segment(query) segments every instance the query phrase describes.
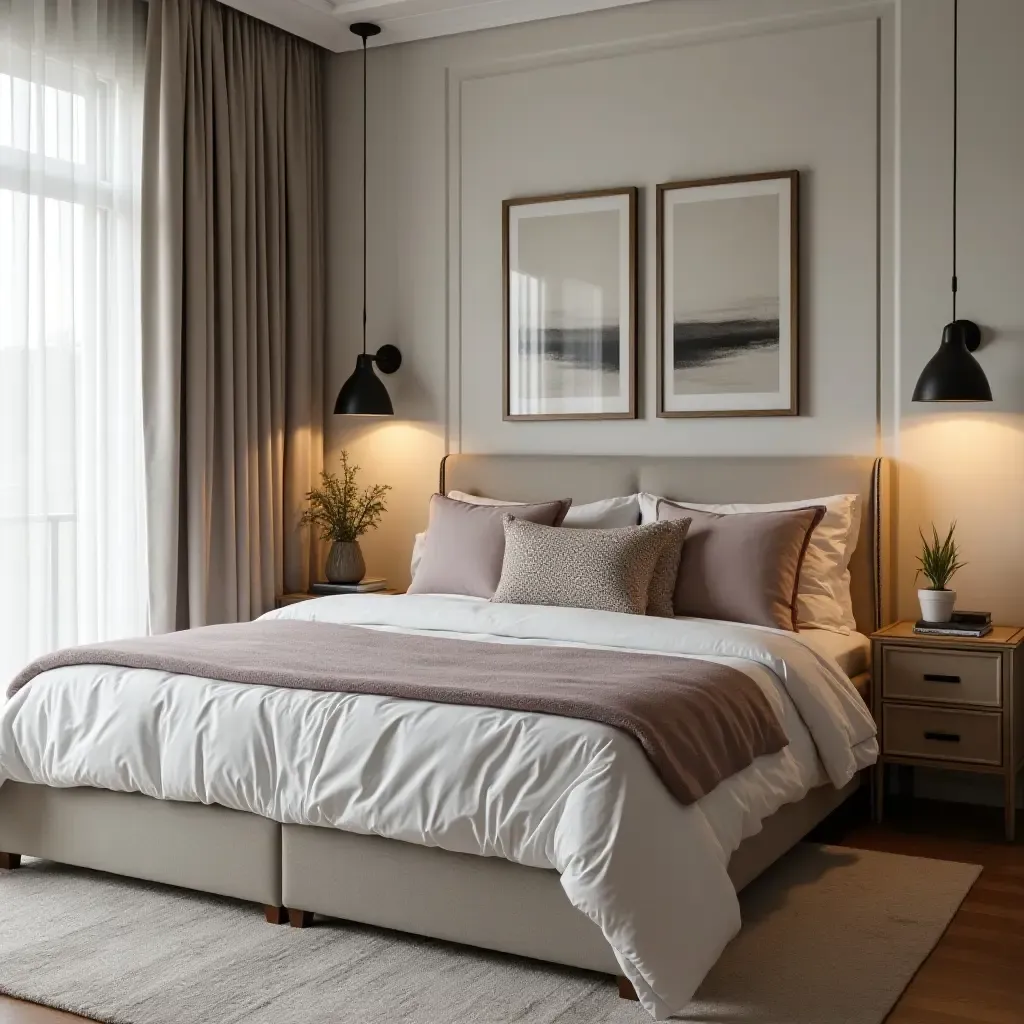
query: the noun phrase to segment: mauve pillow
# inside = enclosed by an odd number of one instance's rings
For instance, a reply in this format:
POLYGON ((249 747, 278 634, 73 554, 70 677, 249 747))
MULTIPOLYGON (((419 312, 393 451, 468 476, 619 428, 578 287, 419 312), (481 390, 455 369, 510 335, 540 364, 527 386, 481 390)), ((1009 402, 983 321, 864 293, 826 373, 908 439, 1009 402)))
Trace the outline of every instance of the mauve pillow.
POLYGON ((502 516, 510 512, 518 519, 547 526, 559 526, 571 504, 571 499, 535 504, 509 506, 468 504, 435 493, 430 500, 428 529, 424 538, 422 555, 407 593, 444 593, 491 598, 500 579, 505 547, 505 537, 502 516))
POLYGON ((820 506, 776 512, 719 514, 704 512, 663 500, 657 502, 657 520, 691 519, 682 552, 674 599, 676 615, 734 621, 795 631, 797 591, 800 570, 812 532, 826 511, 820 506))
POLYGON ((708 504, 693 502, 684 498, 668 499, 643 491, 638 496, 642 524, 657 521, 657 503, 665 499, 699 511, 725 514, 784 511, 821 505, 826 512, 812 534, 801 569, 797 597, 797 628, 814 627, 847 634, 858 629, 852 608, 850 562, 858 543, 862 503, 858 494, 840 494, 822 497, 811 496, 789 502, 708 504))
MULTIPOLYGON (((580 504, 574 503, 560 525, 569 528, 614 528, 638 525, 640 514, 639 495, 635 494, 580 504)), ((457 490, 448 491, 449 498, 471 504, 517 506, 524 503, 478 496, 457 490)), ((416 574, 421 556, 425 532, 415 534, 410 569, 412 575, 416 574)))

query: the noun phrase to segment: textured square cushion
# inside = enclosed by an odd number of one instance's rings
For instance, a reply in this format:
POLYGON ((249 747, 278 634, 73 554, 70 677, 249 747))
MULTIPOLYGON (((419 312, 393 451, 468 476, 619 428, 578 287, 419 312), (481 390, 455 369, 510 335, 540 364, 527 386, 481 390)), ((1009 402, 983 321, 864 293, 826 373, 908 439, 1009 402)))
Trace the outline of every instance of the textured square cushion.
POLYGON ((825 512, 820 506, 774 512, 725 514, 704 512, 663 500, 656 505, 659 522, 687 518, 691 520, 683 548, 675 594, 675 610, 678 615, 734 621, 788 630, 797 629, 796 609, 799 575, 811 535, 825 512))
POLYGON ((431 496, 428 527, 424 540, 421 559, 408 589, 408 593, 444 593, 491 598, 501 575, 505 545, 505 534, 502 517, 509 512, 526 521, 552 527, 560 524, 572 502, 568 499, 530 505, 504 506, 485 506, 465 503, 437 494, 431 496))
POLYGON ((686 517, 675 520, 667 520, 658 525, 662 527, 672 527, 665 532, 664 546, 655 567, 649 588, 646 614, 659 617, 675 617, 674 598, 684 543, 690 522, 686 517))
POLYGON ((658 568, 671 579, 675 551, 679 550, 686 528, 673 523, 608 529, 572 530, 544 527, 506 514, 504 521, 506 544, 500 581, 492 598, 493 602, 588 608, 641 615, 647 613, 652 581, 658 568), (670 549, 669 560, 664 562, 666 548, 670 549))
MULTIPOLYGON (((775 503, 705 504, 687 501, 674 502, 695 510, 725 514, 782 511, 818 506, 824 507, 826 513, 813 532, 801 570, 798 588, 797 611, 797 628, 822 628, 847 635, 857 629, 852 604, 849 564, 858 542, 863 503, 857 494, 838 494, 825 497, 775 503)), ((643 491, 639 496, 642 523, 655 522, 657 518, 657 502, 665 499, 643 491)))

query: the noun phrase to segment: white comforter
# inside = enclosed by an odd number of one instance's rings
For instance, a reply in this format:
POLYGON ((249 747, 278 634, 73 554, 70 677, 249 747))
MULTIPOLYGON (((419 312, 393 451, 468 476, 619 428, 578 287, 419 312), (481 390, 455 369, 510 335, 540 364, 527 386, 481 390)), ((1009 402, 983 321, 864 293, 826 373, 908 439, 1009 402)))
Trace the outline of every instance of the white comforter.
POLYGON ((878 754, 871 716, 835 662, 816 653, 793 634, 703 620, 669 620, 594 611, 503 605, 455 597, 324 597, 270 614, 278 618, 300 618, 508 643, 567 643, 717 659, 747 672, 765 691, 791 742, 782 752, 761 758, 691 807, 673 799, 632 737, 603 725, 545 715, 351 695, 255 687, 105 666, 72 667, 44 673, 0 709, 0 780, 140 792, 161 799, 213 803, 290 823, 329 826, 557 870, 569 900, 599 925, 646 1009, 659 1020, 682 1009, 741 924, 737 897, 726 872, 730 854, 771 813, 826 781, 840 787, 878 754))

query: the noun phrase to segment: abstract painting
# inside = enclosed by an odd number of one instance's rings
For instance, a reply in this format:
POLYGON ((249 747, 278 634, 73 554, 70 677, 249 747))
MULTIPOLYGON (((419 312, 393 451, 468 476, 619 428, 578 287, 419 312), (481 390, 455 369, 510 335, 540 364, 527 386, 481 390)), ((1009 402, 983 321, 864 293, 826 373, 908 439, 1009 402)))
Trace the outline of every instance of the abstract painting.
POLYGON ((503 204, 504 354, 504 417, 513 420, 636 418, 636 188, 624 188, 582 193, 506 200, 503 204))
POLYGON ((796 415, 797 408, 798 171, 693 181, 658 185, 658 368, 659 416, 796 415))

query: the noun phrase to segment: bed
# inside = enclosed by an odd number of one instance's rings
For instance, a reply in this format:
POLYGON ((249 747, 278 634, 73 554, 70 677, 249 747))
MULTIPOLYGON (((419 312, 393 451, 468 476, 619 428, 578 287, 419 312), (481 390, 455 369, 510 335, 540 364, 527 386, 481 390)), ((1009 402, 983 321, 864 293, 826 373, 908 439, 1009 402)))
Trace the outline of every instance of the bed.
MULTIPOLYGON (((758 676, 786 724, 791 746, 682 809, 648 771, 633 741, 547 715, 521 722, 513 741, 547 756, 544 778, 517 779, 516 806, 502 804, 501 771, 523 752, 491 746, 497 725, 480 709, 392 701, 236 688, 216 680, 183 680, 101 665, 58 670, 32 700, 19 695, 0 715, 0 847, 9 867, 23 854, 262 903, 270 921, 307 925, 317 913, 612 974, 659 1019, 682 1007, 739 926, 736 894, 854 792, 871 750, 844 750, 843 723, 823 723, 813 739, 803 723, 816 690, 785 691, 778 678, 831 674, 838 695, 848 674, 863 693, 868 676, 862 638, 758 636, 732 625, 641 620, 613 640, 617 620, 559 609, 526 616, 465 599, 369 597, 303 602, 274 616, 329 621, 372 630, 511 643, 593 646, 726 658, 758 676), (578 863, 580 849, 596 848, 594 806, 613 808, 616 841, 600 878, 578 863), (477 752, 480 776, 445 777, 446 763, 477 752), (551 796, 562 771, 581 796, 573 811, 551 796), (388 754, 401 769, 382 771, 381 721, 387 721, 388 754), (330 747, 336 735, 348 744, 342 759, 330 747), (832 743, 837 766, 822 764, 832 743), (580 772, 582 756, 601 771, 580 772), (701 921, 698 940, 685 921, 701 921)), ((569 493, 577 502, 643 490, 706 502, 787 500, 799 495, 856 492, 866 499, 850 584, 859 634, 889 620, 890 466, 881 460, 854 457, 670 459, 450 455, 442 465, 441 488, 530 501, 569 493)))

